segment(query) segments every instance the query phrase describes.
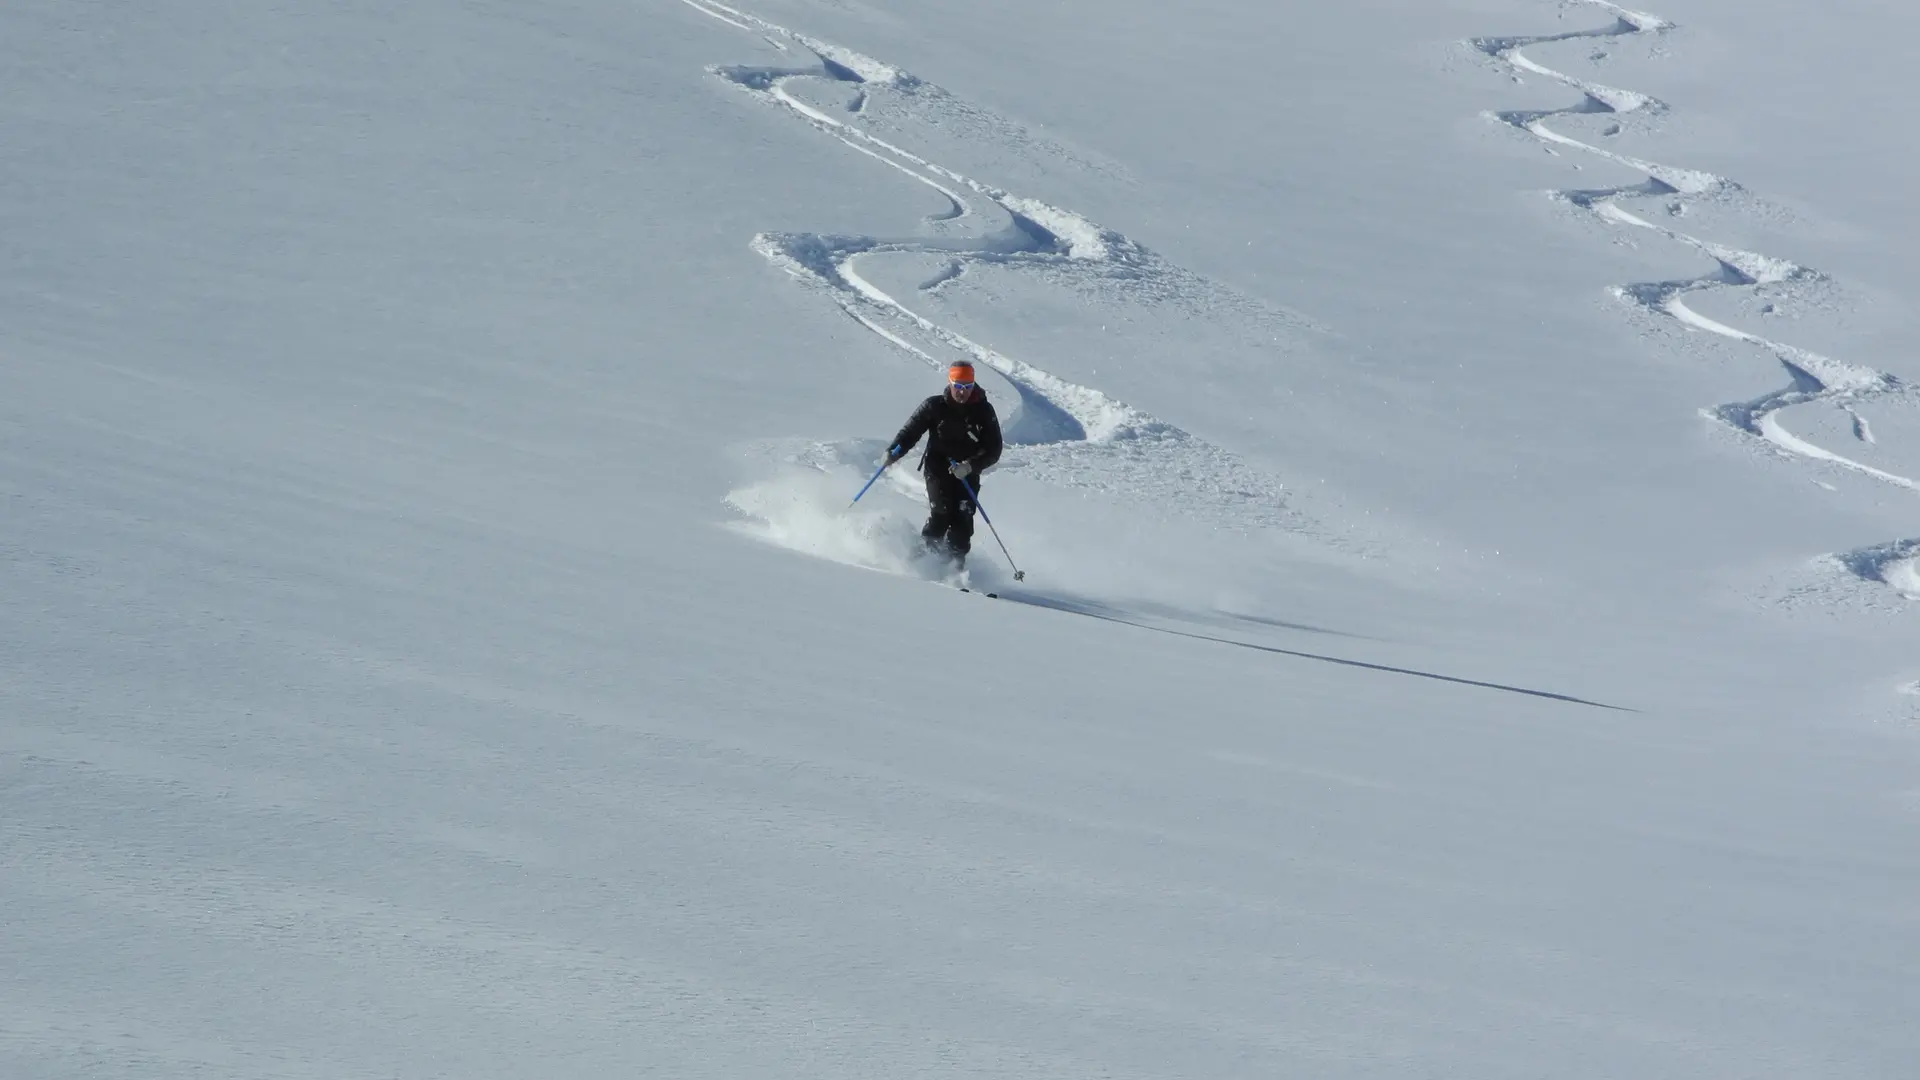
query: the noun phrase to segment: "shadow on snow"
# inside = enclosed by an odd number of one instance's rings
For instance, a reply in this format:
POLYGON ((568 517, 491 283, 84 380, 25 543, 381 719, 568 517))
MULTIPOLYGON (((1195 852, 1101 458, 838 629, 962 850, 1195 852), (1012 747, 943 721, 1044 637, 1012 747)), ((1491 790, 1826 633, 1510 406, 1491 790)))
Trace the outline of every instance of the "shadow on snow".
MULTIPOLYGON (((1128 618, 1118 610, 1095 601, 1014 590, 1001 589, 997 594, 1001 599, 1183 638, 1232 646, 1288 657, 1482 688, 1613 711, 1638 712, 1634 709, 1594 701, 1559 693, 1332 656, 1158 626, 1128 618)), ((1359 636, 1325 628, 1268 619, 1249 619, 1263 624, 1315 633, 1347 637, 1359 636)))

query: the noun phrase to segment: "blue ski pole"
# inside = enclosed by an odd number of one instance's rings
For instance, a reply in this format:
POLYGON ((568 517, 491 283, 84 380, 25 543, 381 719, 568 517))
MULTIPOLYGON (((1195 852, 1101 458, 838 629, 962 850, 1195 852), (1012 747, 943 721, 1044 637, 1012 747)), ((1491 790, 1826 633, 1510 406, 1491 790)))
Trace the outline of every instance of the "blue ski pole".
MULTIPOLYGON (((991 533, 1002 550, 1014 572, 1014 581, 1024 581, 1024 571, 1019 569, 1012 559, 1003 542, 999 537, 984 507, 980 502, 972 486, 964 477, 957 476, 982 518, 987 524, 991 533)), ((955 466, 959 462, 950 462, 955 466)))
POLYGON ((853 498, 848 507, 856 504, 879 478, 884 471, 896 460, 890 455, 879 467, 873 475, 853 498))

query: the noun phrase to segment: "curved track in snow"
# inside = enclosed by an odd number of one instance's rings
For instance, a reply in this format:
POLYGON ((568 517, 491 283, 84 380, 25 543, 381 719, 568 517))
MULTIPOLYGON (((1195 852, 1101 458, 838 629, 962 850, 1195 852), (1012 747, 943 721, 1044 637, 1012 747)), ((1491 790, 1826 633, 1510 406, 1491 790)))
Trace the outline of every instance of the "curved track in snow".
MULTIPOLYGON (((1782 424, 1781 413, 1796 406, 1827 404, 1849 413, 1856 439, 1871 444, 1872 431, 1856 407, 1873 401, 1920 404, 1914 389, 1890 374, 1847 363, 1723 323, 1698 312, 1686 302, 1689 296, 1723 289, 1756 293, 1822 283, 1826 276, 1791 261, 1723 245, 1670 228, 1621 204, 1635 200, 1665 199, 1669 216, 1683 216, 1687 198, 1740 198, 1746 193, 1735 181, 1705 171, 1675 167, 1608 150, 1552 129, 1549 122, 1561 117, 1602 114, 1616 118, 1605 134, 1617 135, 1628 117, 1665 113, 1670 106, 1651 95, 1590 82, 1545 66, 1524 54, 1528 47, 1581 39, 1605 41, 1672 32, 1674 23, 1603 0, 1568 0, 1603 9, 1615 21, 1595 29, 1534 36, 1475 38, 1469 45, 1517 77, 1532 74, 1578 90, 1580 101, 1559 109, 1492 112, 1490 117, 1555 149, 1569 149, 1605 159, 1645 175, 1643 181, 1612 188, 1553 191, 1552 197, 1589 212, 1607 224, 1654 232, 1711 258, 1715 269, 1695 278, 1626 284, 1613 289, 1616 295, 1639 309, 1675 320, 1684 326, 1771 352, 1788 375, 1788 385, 1753 399, 1701 409, 1701 414, 1761 443, 1774 452, 1839 467, 1904 490, 1920 493, 1920 481, 1872 466, 1796 436, 1782 424)), ((1832 556, 1833 563, 1866 580, 1885 582, 1899 588, 1912 574, 1913 556, 1920 553, 1920 540, 1906 540, 1832 556)))
POLYGON ((1909 599, 1920 600, 1920 539, 1909 539, 1859 549, 1830 556, 1829 560, 1843 570, 1865 581, 1883 583, 1909 599))
POLYGON ((1122 235, 1077 214, 991 186, 921 156, 855 123, 883 96, 911 97, 920 113, 985 128, 1002 141, 1037 144, 1025 131, 889 64, 796 32, 715 0, 681 0, 693 9, 757 37, 790 61, 774 66, 713 66, 710 73, 935 193, 943 206, 908 235, 765 232, 753 237, 753 249, 806 285, 824 292, 851 318, 898 349, 938 370, 954 357, 966 357, 998 374, 1018 398, 1004 419, 1009 451, 1002 466, 1054 483, 1145 498, 1164 507, 1202 510, 1225 525, 1320 534, 1303 515, 1288 507, 1281 484, 1222 449, 1089 386, 1072 383, 927 317, 862 270, 891 255, 933 258, 944 266, 916 290, 930 295, 984 264, 1023 268, 1060 282, 1114 281, 1153 299, 1248 307, 1251 303, 1168 263, 1122 235), (843 106, 810 101, 807 91, 845 97, 843 106))

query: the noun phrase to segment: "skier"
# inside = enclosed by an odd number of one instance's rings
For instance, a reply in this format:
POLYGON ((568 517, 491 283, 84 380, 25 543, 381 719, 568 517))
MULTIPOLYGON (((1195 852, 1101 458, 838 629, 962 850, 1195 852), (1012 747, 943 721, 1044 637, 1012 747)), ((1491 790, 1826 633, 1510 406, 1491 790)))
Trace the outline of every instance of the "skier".
POLYGON ((920 464, 926 483, 931 515, 921 533, 928 550, 964 567, 973 532, 976 508, 967 486, 977 493, 982 472, 997 463, 1004 448, 998 418, 983 389, 976 384, 973 365, 962 360, 949 367, 946 391, 923 400, 896 436, 883 464, 890 465, 905 456, 924 434, 929 442, 920 464))

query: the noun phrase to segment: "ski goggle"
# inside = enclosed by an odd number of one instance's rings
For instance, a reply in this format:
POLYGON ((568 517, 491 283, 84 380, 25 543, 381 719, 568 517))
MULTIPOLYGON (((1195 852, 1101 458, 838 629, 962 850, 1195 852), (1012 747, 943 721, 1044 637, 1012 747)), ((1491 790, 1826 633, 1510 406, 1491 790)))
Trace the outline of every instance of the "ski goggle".
POLYGON ((976 386, 975 382, 969 381, 956 381, 949 384, 950 388, 965 393, 970 393, 976 386))

